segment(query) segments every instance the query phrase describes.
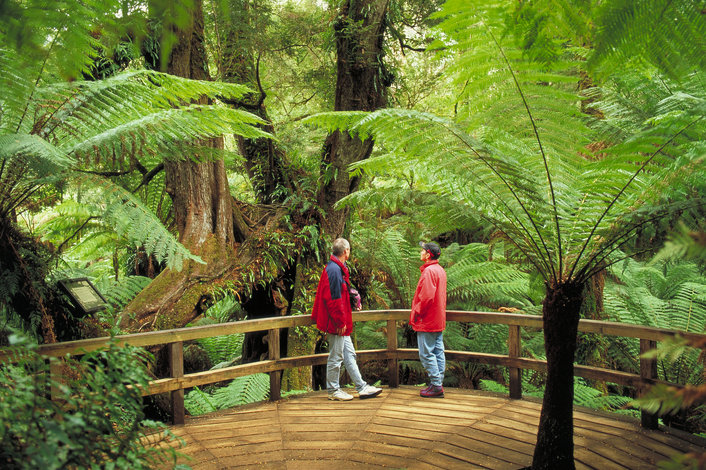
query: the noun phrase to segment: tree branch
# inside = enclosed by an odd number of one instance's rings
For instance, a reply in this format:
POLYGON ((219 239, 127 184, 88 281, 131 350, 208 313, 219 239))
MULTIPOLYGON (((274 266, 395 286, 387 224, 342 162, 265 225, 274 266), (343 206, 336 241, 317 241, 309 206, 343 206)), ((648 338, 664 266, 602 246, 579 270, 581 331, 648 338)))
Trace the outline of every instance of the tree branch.
POLYGON ((81 231, 92 219, 97 218, 94 216, 90 216, 75 232, 61 243, 57 248, 55 252, 57 254, 61 253, 62 248, 81 231))
POLYGON ((146 185, 159 173, 164 170, 164 163, 162 162, 157 165, 151 170, 149 172, 143 173, 143 178, 139 185, 132 191, 134 193, 139 190, 142 186, 146 185))

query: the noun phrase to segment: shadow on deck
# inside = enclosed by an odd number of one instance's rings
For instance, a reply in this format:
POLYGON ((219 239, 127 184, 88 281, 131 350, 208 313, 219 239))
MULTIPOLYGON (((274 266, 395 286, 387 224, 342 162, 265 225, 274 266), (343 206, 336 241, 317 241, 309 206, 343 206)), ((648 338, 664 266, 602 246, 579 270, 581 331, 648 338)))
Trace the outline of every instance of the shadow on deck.
MULTIPOLYGON (((188 445, 179 451, 192 458, 180 460, 195 469, 262 468, 291 469, 403 468, 414 469, 467 469, 471 468, 516 469, 530 465, 540 412, 541 403, 531 400, 514 400, 482 392, 459 389, 447 389, 445 399, 420 399, 418 387, 404 386, 396 389, 386 389, 378 398, 345 402, 327 401, 325 392, 315 392, 276 402, 268 402, 187 419, 186 424, 172 427, 173 432, 185 440, 188 445)), ((577 468, 606 469, 649 469, 675 454, 704 450, 705 441, 682 433, 644 430, 637 421, 577 407, 575 413, 575 456, 577 468)))

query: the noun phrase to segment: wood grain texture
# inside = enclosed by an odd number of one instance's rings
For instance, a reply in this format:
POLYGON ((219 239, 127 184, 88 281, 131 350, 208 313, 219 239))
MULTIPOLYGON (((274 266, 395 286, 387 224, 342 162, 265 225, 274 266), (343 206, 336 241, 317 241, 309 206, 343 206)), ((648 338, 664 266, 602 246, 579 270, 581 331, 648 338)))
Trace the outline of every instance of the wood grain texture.
MULTIPOLYGON (((385 388, 381 396, 373 399, 344 402, 327 401, 326 392, 315 392, 275 402, 267 402, 196 417, 187 417, 185 425, 173 426, 171 430, 188 444, 179 451, 186 455, 182 460, 194 469, 254 468, 303 469, 357 469, 386 468, 409 469, 518 469, 531 464, 541 404, 537 399, 514 400, 498 395, 463 389, 447 389, 445 399, 424 399, 419 396, 419 387, 404 386, 392 389, 385 388)), ((580 469, 655 469, 660 462, 675 454, 703 450, 706 440, 673 431, 668 432, 640 429, 640 421, 576 407, 574 436, 576 466, 580 469)))

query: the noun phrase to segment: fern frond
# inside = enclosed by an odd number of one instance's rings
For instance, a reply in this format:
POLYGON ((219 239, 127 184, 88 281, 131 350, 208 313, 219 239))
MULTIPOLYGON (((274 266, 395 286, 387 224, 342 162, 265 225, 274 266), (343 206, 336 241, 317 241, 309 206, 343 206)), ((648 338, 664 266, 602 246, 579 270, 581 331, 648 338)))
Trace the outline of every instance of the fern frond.
MULTIPOLYGON (((706 280, 696 265, 682 261, 674 262, 653 262, 649 264, 640 263, 633 260, 625 260, 610 270, 619 282, 610 282, 605 285, 605 310, 611 319, 615 321, 686 331, 703 332, 706 325, 706 280)), ((699 360, 698 351, 680 346, 670 347, 668 343, 661 346, 662 350, 671 352, 661 356, 658 362, 658 374, 666 380, 682 384, 702 382, 703 365, 699 360)), ((637 357, 639 353, 638 341, 615 340, 608 349, 611 356, 619 357, 626 351, 625 356, 637 357)), ((637 364, 633 361, 632 370, 636 370, 637 364)))
POLYGON ((266 374, 255 374, 234 379, 227 387, 218 388, 210 394, 205 393, 196 387, 185 396, 185 406, 191 415, 198 415, 210 412, 265 400, 269 394, 269 376, 266 374))
POLYGON ((152 281, 150 278, 142 276, 126 276, 117 281, 113 281, 110 285, 97 285, 97 287, 109 303, 116 309, 120 309, 126 305, 132 300, 152 281))
POLYGON ((528 305, 529 276, 515 267, 505 263, 488 260, 490 252, 488 245, 482 244, 468 244, 454 251, 452 246, 445 250, 445 256, 449 256, 451 260, 447 269, 448 284, 447 289, 449 300, 470 301, 491 307, 506 306, 520 308, 528 305))
POLYGON ((268 374, 254 374, 249 376, 239 377, 233 380, 229 386, 218 389, 212 395, 216 406, 220 409, 228 408, 261 401, 265 400, 269 395, 269 389, 270 383, 268 374))
POLYGON ((356 257, 376 271, 386 273, 385 284, 392 291, 387 294, 393 299, 393 308, 402 308, 409 307, 419 277, 418 270, 418 249, 409 243, 405 238, 404 234, 392 227, 380 229, 361 225, 354 228, 352 232, 354 238, 357 242, 356 247, 356 257))
POLYGON ((195 416, 219 410, 214 403, 213 398, 201 390, 197 387, 193 387, 195 388, 184 396, 184 406, 190 415, 195 416))
POLYGON ((198 262, 204 263, 199 257, 192 254, 181 244, 176 239, 153 213, 146 209, 136 197, 121 187, 91 175, 82 175, 80 179, 89 182, 93 185, 104 188, 100 194, 91 194, 86 197, 100 198, 93 203, 97 204, 102 203, 102 216, 107 223, 114 228, 118 235, 125 238, 137 247, 143 247, 146 253, 155 256, 160 262, 164 261, 171 267, 180 271, 184 261, 188 259, 198 262))
POLYGON ((387 344, 385 329, 385 322, 365 322, 355 324, 355 340, 359 348, 364 349, 376 349, 385 348, 387 344))
MULTIPOLYGON (((201 346, 208 356, 211 364, 215 364, 214 369, 226 367, 232 364, 235 359, 242 355, 242 350, 244 339, 244 334, 232 334, 200 339, 196 342, 201 346)), ((210 324, 215 323, 215 321, 203 319, 199 324, 210 324)))
POLYGON ((638 67, 648 64, 673 77, 678 77, 692 71, 694 66, 703 70, 706 66, 706 21, 703 14, 703 2, 696 0, 686 0, 675 2, 667 0, 615 0, 601 4, 596 21, 598 28, 594 51, 588 65, 606 74, 610 74, 618 63, 622 67, 638 67))

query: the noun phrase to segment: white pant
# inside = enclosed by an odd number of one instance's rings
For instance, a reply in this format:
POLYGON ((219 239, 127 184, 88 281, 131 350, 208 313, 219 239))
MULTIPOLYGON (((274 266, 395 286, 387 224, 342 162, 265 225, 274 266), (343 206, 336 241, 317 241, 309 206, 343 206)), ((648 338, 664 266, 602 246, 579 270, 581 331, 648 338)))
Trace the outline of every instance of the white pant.
POLYGON ((356 354, 350 336, 341 336, 328 333, 329 354, 327 364, 327 389, 330 394, 341 388, 339 383, 341 364, 343 364, 354 383, 358 391, 363 390, 367 384, 362 378, 359 371, 356 360, 356 354))

